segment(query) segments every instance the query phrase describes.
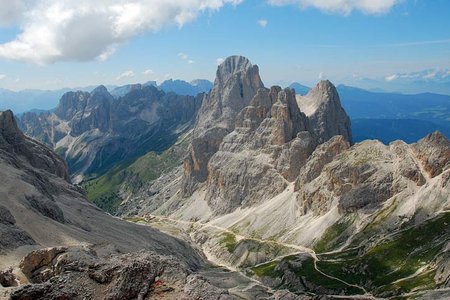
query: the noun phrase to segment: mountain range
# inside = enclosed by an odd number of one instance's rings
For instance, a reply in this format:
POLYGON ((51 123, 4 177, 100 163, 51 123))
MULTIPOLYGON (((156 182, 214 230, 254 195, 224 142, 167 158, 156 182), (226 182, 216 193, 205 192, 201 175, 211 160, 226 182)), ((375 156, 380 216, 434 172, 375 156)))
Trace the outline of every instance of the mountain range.
POLYGON ((114 94, 101 86, 90 92, 68 92, 53 112, 23 114, 18 125, 10 110, 0 114, 0 159, 3 180, 0 213, 2 260, 0 278, 0 284, 10 286, 26 282, 32 283, 9 288, 4 292, 13 299, 48 298, 175 299, 449 299, 450 292, 450 140, 437 130, 410 144, 400 140, 385 144, 376 140, 355 141, 351 118, 368 120, 372 113, 384 112, 383 118, 446 121, 445 98, 437 98, 428 104, 429 112, 416 115, 427 106, 420 97, 406 108, 401 107, 406 98, 375 95, 369 92, 334 86, 330 81, 321 81, 308 91, 297 92, 292 88, 265 87, 259 73, 259 67, 243 56, 231 56, 218 66, 214 83, 209 92, 190 97, 163 91, 151 84, 130 86, 114 94), (352 107, 352 95, 370 94, 364 99, 367 111, 356 107, 347 114, 344 96, 348 107, 352 107), (84 192, 89 199, 118 218, 105 213, 85 199, 84 192))
MULTIPOLYGON (((13 91, 0 88, 0 110, 9 109, 18 114, 35 110, 42 111, 55 109, 61 97, 66 93, 70 91, 79 91, 90 92, 94 90, 97 86, 87 86, 89 87, 68 88, 56 90, 31 90, 13 91)), ((152 85, 167 93, 173 92, 179 95, 185 95, 196 96, 197 94, 207 92, 211 89, 212 83, 207 80, 198 79, 188 82, 181 80, 174 80, 170 79, 162 82, 159 86, 155 81, 146 82, 143 86, 147 86, 152 85)), ((142 86, 139 84, 132 84, 123 86, 107 85, 106 87, 114 97, 123 96, 136 86, 142 86)))

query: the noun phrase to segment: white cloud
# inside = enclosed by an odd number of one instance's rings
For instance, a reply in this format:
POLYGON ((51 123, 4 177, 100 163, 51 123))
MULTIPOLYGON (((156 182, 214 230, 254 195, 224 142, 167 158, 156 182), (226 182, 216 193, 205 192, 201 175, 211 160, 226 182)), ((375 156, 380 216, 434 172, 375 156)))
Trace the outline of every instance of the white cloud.
POLYGON ((188 55, 187 55, 184 53, 178 53, 178 57, 179 57, 184 60, 187 60, 188 59, 188 55))
POLYGON ((392 7, 404 0, 268 0, 269 4, 278 6, 291 5, 296 5, 302 8, 314 7, 323 11, 340 13, 346 15, 351 13, 352 11, 357 10, 361 11, 367 14, 379 14, 388 12, 392 7))
POLYGON ((216 60, 216 64, 219 65, 223 63, 224 62, 224 58, 217 58, 216 60))
POLYGON ((318 79, 321 80, 325 78, 324 72, 320 72, 318 76, 318 79))
POLYGON ((80 61, 96 59, 105 60, 111 55, 121 43, 143 32, 155 32, 166 26, 181 26, 196 19, 201 13, 217 11, 226 4, 237 5, 244 0, 188 0, 184 1, 168 0, 136 0, 132 1, 114 0, 103 1, 81 0, 37 0, 33 1, 23 0, 0 0, 0 25, 17 24, 21 31, 13 40, 0 45, 0 58, 43 64, 61 61, 80 61), (23 9, 25 1, 27 8, 23 9))
POLYGON ((148 69, 146 70, 141 73, 144 75, 150 75, 154 74, 154 71, 150 69, 148 69))
POLYGON ((385 77, 385 80, 389 82, 394 80, 411 81, 433 81, 438 82, 442 81, 446 82, 450 74, 450 70, 442 68, 435 68, 433 69, 429 69, 418 71, 411 72, 407 73, 399 73, 390 75, 385 77))
POLYGON ((386 76, 385 79, 386 81, 391 82, 389 81, 393 81, 397 79, 398 79, 399 75, 395 74, 391 74, 393 75, 386 76))
POLYGON ((122 73, 118 76, 116 78, 117 81, 119 81, 126 78, 130 78, 135 76, 135 73, 131 70, 127 70, 129 71, 126 71, 122 73))
POLYGON ((0 80, 1 80, 7 77, 5 74, 0 74, 0 80))
POLYGON ((190 59, 188 55, 184 53, 180 52, 179 54, 178 52, 178 57, 179 57, 183 60, 187 62, 189 64, 193 64, 194 62, 194 60, 190 59))
POLYGON ((268 25, 268 21, 265 19, 261 19, 257 21, 258 25, 263 28, 264 28, 268 25))

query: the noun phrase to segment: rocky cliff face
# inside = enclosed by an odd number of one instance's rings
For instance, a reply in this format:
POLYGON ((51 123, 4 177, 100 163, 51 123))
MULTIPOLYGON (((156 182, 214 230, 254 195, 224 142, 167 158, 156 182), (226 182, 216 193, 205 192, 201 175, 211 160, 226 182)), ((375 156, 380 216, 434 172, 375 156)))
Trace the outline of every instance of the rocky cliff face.
POLYGON ((139 85, 132 89, 125 95, 114 99, 104 86, 100 86, 90 93, 84 92, 69 92, 62 97, 58 106, 53 113, 38 114, 34 113, 25 113, 20 121, 20 126, 27 135, 34 137, 53 148, 63 157, 67 160, 72 178, 77 182, 81 180, 85 174, 103 174, 117 162, 144 154, 149 150, 161 151, 167 148, 176 140, 180 133, 185 132, 194 121, 201 104, 201 97, 179 96, 172 93, 166 94, 153 86, 139 85))
POLYGON ((25 136, 19 129, 15 119, 11 111, 0 112, 0 149, 6 157, 14 155, 22 161, 28 163, 34 167, 39 168, 62 178, 68 181, 69 176, 65 162, 57 155, 38 142, 25 136))
POLYGON ((205 182, 207 178, 207 167, 209 160, 214 153, 218 151, 220 143, 225 136, 234 129, 235 119, 240 110, 247 106, 259 88, 264 87, 259 75, 258 66, 252 65, 248 59, 238 56, 233 56, 226 59, 218 68, 214 85, 210 93, 205 96, 196 121, 194 135, 188 155, 184 161, 184 165, 185 175, 183 181, 182 192, 184 196, 190 196, 199 183, 205 182))
POLYGON ((289 183, 296 179, 301 168, 318 144, 326 141, 335 135, 342 134, 347 141, 351 141, 351 131, 349 119, 342 108, 335 87, 329 82, 321 82, 308 95, 304 101, 297 99, 292 89, 283 90, 279 87, 264 88, 259 76, 257 67, 252 65, 246 58, 233 56, 227 59, 219 66, 213 90, 205 99, 198 115, 195 130, 196 134, 190 146, 190 152, 185 160, 182 193, 184 197, 190 196, 200 183, 206 182, 206 201, 216 214, 228 213, 239 207, 251 206, 271 198, 283 191, 289 183), (301 110, 302 105, 308 116, 301 110))
POLYGON ((297 96, 297 101, 300 108, 307 116, 309 120, 310 127, 317 137, 319 142, 322 143, 328 140, 335 135, 342 135, 346 140, 351 141, 352 139, 350 119, 342 107, 340 101, 339 96, 335 87, 332 83, 327 80, 319 82, 306 96, 297 96))

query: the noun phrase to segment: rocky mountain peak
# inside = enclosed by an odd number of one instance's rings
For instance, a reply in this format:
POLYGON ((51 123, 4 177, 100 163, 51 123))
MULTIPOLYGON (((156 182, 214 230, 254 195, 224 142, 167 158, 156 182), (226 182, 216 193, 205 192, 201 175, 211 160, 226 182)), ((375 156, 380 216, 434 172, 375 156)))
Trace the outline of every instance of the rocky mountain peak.
POLYGON ((25 136, 18 127, 12 111, 8 110, 6 111, 0 112, 0 152, 4 151, 5 156, 9 156, 11 160, 15 161, 15 164, 20 166, 22 161, 26 161, 34 167, 51 173, 68 180, 69 177, 66 165, 64 161, 52 151, 38 142, 25 136))
POLYGON ((24 138, 23 134, 19 129, 13 114, 11 110, 0 112, 0 148, 3 148, 9 145, 15 144, 19 141, 24 138))
POLYGON ((58 117, 64 120, 70 120, 75 114, 79 110, 85 105, 85 103, 90 96, 90 93, 81 91, 75 92, 68 92, 64 94, 61 98, 57 107, 55 113, 58 117))
POLYGON ((230 77, 237 73, 243 72, 244 73, 251 69, 255 68, 258 73, 258 67, 252 65, 250 61, 246 58, 242 56, 230 56, 221 63, 218 68, 216 75, 216 81, 226 82, 230 77))
POLYGON ((335 86, 329 80, 322 80, 305 96, 297 95, 297 102, 302 112, 304 112, 309 119, 309 125, 311 129, 319 139, 319 142, 322 143, 337 135, 341 135, 349 141, 351 142, 352 136, 350 119, 341 105, 339 96, 335 86))
POLYGON ((200 110, 198 115, 196 127, 205 129, 217 126, 224 128, 229 131, 234 128, 235 120, 237 115, 243 108, 247 106, 258 90, 264 86, 259 75, 259 69, 256 65, 252 65, 250 61, 246 58, 241 56, 231 56, 225 60, 222 64, 218 66, 216 77, 212 90, 206 97, 200 110))
POLYGON ((413 147, 415 153, 418 159, 423 166, 426 172, 432 177, 437 176, 450 167, 450 142, 447 137, 440 132, 436 131, 417 142, 413 147))
POLYGON ((99 94, 102 95, 109 95, 109 93, 107 89, 104 85, 100 85, 94 89, 91 93, 91 95, 99 94))
POLYGON ((218 150, 223 139, 229 132, 233 131, 236 123, 236 118, 239 112, 248 105, 259 89, 264 87, 259 74, 259 70, 256 65, 252 65, 247 58, 240 56, 231 56, 224 61, 218 68, 214 85, 211 91, 204 99, 198 114, 194 132, 194 137, 191 144, 189 153, 184 162, 185 175, 183 181, 183 195, 189 196, 199 182, 205 182, 207 178, 207 166, 210 159, 218 150))

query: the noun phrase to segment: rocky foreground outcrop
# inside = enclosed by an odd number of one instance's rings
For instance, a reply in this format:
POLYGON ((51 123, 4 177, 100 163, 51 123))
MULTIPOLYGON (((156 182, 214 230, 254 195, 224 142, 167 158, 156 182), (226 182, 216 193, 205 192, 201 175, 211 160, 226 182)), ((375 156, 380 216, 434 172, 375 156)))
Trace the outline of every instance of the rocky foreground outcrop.
POLYGON ((195 299, 199 297, 189 297, 194 292, 209 293, 212 297, 206 299, 219 299, 220 295, 228 295, 227 290, 221 290, 208 283, 207 287, 197 290, 196 287, 205 285, 206 280, 195 276, 189 276, 192 272, 189 267, 173 257, 163 256, 150 252, 141 251, 133 253, 105 255, 101 247, 85 247, 57 248, 51 248, 41 249, 30 253, 22 260, 20 267, 32 284, 21 286, 12 292, 11 299, 124 299, 145 299, 149 297, 164 297, 164 299, 195 299))

